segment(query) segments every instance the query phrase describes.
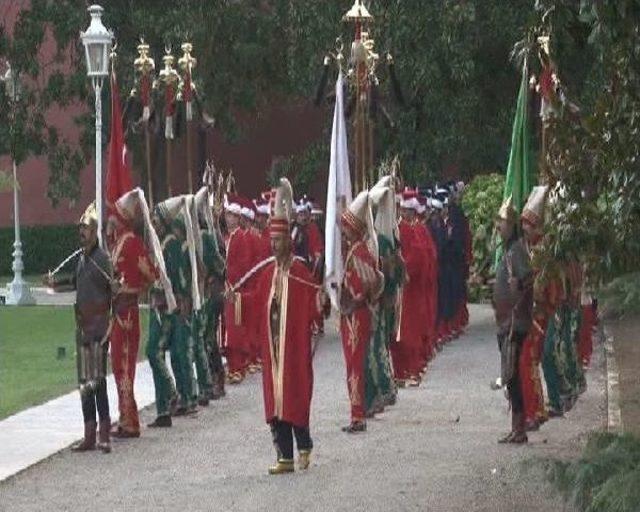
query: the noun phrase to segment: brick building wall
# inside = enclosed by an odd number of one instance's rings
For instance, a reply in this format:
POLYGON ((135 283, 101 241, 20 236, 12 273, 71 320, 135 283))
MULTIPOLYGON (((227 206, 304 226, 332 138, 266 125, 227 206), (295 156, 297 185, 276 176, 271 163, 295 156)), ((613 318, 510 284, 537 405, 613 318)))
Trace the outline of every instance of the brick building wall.
MULTIPOLYGON (((314 108, 309 100, 302 100, 275 104, 259 116, 243 117, 240 122, 242 137, 238 143, 228 143, 221 131, 214 129, 206 134, 206 158, 213 158, 218 168, 234 170, 240 194, 254 195, 265 188, 265 176, 275 158, 299 153, 322 136, 322 128, 325 116, 331 115, 324 110, 314 108)), ((48 168, 46 158, 31 158, 19 167, 18 176, 21 189, 20 196, 20 217, 22 226, 62 224, 74 223, 95 196, 95 164, 92 160, 79 174, 81 197, 75 202, 63 201, 54 209, 47 197, 48 168)), ((79 132, 72 119, 86 106, 74 105, 64 109, 52 108, 46 115, 47 123, 57 126, 62 137, 77 143, 79 132)), ((174 193, 182 193, 187 191, 187 179, 184 173, 185 149, 184 139, 176 141, 173 159, 173 175, 174 193)), ((14 0, 0 5, 0 23, 10 35, 19 9, 28 4, 28 0, 14 0)), ((13 226, 13 197, 11 192, 0 193, 0 227, 13 226)), ((55 42, 51 34, 47 34, 39 56, 43 63, 51 61, 55 50, 55 42)), ((140 167, 143 163, 144 155, 133 155, 133 166, 134 180, 139 183, 144 173, 140 167)), ((6 157, 0 157, 0 170, 11 170, 11 161, 6 157)), ((105 153, 103 160, 103 170, 107 162, 105 153)), ((110 105, 103 101, 103 108, 108 109, 110 105)), ((317 182, 321 184, 324 178, 319 175, 317 182)), ((131 84, 121 84, 121 89, 127 88, 131 84)), ((194 136, 194 156, 197 151, 194 136)), ((313 189, 319 191, 319 185, 313 189)))

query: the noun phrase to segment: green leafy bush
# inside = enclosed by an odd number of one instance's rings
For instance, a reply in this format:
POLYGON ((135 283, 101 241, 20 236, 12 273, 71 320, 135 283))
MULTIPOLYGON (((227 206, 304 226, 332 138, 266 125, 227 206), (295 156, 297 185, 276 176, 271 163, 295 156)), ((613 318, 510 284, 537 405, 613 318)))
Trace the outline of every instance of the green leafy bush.
POLYGON ((502 202, 505 178, 502 174, 492 173, 475 176, 465 191, 462 203, 463 208, 469 219, 471 231, 473 238, 473 261, 471 271, 471 277, 469 285, 469 296, 471 301, 478 301, 488 299, 490 292, 489 280, 493 277, 493 258, 495 250, 494 229, 494 220, 502 202))
MULTIPOLYGON (((75 225, 61 225, 57 226, 37 226, 21 228, 21 237, 23 253, 23 261, 26 274, 37 274, 44 273, 54 268, 66 257, 79 246, 77 229, 75 225)), ((1 228, 0 233, 0 275, 9 275, 13 272, 11 268, 14 238, 14 228, 1 228)))
POLYGON ((567 500, 584 512, 637 512, 640 508, 640 439, 628 434, 620 435, 597 433, 591 436, 581 457, 577 460, 569 462, 555 460, 546 462, 548 478, 554 484, 567 500))

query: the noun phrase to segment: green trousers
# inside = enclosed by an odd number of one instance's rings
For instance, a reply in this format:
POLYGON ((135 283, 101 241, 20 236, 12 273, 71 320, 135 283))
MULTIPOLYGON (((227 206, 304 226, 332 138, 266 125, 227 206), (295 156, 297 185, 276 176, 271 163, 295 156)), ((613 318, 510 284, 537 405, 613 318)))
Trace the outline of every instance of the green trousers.
POLYGON ((556 315, 552 315, 548 324, 544 343, 542 365, 544 377, 546 384, 549 403, 549 406, 557 411, 563 411, 563 406, 561 392, 562 384, 557 349, 559 342, 559 335, 556 315))
POLYGON ((366 413, 372 413, 388 404, 394 400, 397 392, 392 373, 388 347, 390 340, 393 318, 393 314, 380 307, 374 318, 375 329, 365 357, 365 409, 366 413))
POLYGON ((176 348, 175 355, 176 362, 175 366, 179 366, 180 376, 176 382, 180 399, 180 406, 190 408, 196 406, 198 397, 197 394, 197 384, 193 369, 194 355, 193 317, 186 319, 180 315, 175 315, 175 321, 174 334, 176 342, 175 344, 176 348))
POLYGON ((225 374, 218 342, 218 329, 223 307, 223 301, 210 298, 205 301, 202 311, 203 333, 203 340, 208 360, 210 372, 211 376, 214 380, 225 374))
POLYGON ((206 318, 206 313, 203 308, 202 310, 193 312, 192 321, 193 352, 196 370, 198 391, 198 399, 204 399, 211 395, 213 391, 213 385, 211 373, 209 367, 207 355, 205 347, 205 330, 208 328, 206 318))
POLYGON ((565 368, 566 394, 571 397, 575 397, 579 395, 584 388, 586 384, 585 378, 581 363, 578 358, 577 345, 579 338, 580 316, 580 310, 564 305, 561 309, 561 318, 562 322, 561 337, 561 349, 565 368))
MULTIPOLYGON (((152 309, 150 316, 148 341, 146 347, 146 353, 152 372, 154 382, 157 414, 159 416, 168 416, 170 413, 170 404, 172 399, 177 396, 176 386, 167 366, 165 357, 167 350, 170 350, 170 346, 172 334, 172 315, 168 315, 152 309)), ((172 357, 172 366, 175 368, 172 357)))

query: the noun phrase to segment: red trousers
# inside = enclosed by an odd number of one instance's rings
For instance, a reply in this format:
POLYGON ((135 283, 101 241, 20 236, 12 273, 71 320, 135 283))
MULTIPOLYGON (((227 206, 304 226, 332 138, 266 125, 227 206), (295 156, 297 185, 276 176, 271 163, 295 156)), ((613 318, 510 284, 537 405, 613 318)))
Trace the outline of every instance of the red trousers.
POLYGON ((578 349, 578 353, 581 363, 585 365, 589 364, 591 359, 593 347, 593 332, 596 322, 596 316, 594 308, 590 305, 582 306, 582 316, 579 335, 578 349))
POLYGON ((367 307, 361 307, 350 315, 343 315, 341 319, 341 335, 347 373, 347 383, 351 407, 351 421, 365 421, 365 359, 372 334, 371 327, 371 313, 367 307))
POLYGON ((249 362, 250 348, 250 342, 247 330, 244 325, 236 325, 235 318, 235 308, 233 303, 227 303, 224 310, 225 316, 225 328, 226 334, 225 353, 227 361, 229 373, 244 373, 249 362))
POLYGON ((520 378, 524 405, 525 419, 530 422, 540 420, 546 417, 542 384, 540 376, 540 364, 544 339, 543 335, 536 331, 532 327, 532 331, 528 334, 523 343, 519 364, 520 378))
POLYGON ((134 395, 134 385, 137 359, 140 337, 139 312, 138 304, 119 310, 116 315, 110 337, 111 349, 111 361, 118 394, 119 420, 120 428, 131 433, 140 433, 138 410, 134 395))

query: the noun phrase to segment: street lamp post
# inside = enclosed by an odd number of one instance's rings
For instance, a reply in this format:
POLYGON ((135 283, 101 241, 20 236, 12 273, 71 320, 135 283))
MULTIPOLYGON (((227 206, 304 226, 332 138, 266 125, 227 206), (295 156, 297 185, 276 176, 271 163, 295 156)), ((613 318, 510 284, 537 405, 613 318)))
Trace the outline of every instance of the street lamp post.
POLYGON ((98 220, 98 240, 102 246, 102 111, 101 94, 104 78, 108 76, 108 60, 113 37, 113 33, 103 25, 101 19, 104 9, 98 5, 92 5, 87 9, 91 16, 91 21, 87 30, 81 33, 81 38, 84 45, 88 77, 91 79, 95 95, 95 109, 96 113, 95 128, 96 194, 96 208, 98 220))
MULTIPOLYGON (((12 269, 14 273, 14 277, 12 281, 8 286, 8 294, 6 302, 9 305, 33 305, 35 302, 30 289, 29 284, 24 281, 22 275, 24 268, 22 257, 23 256, 20 232, 19 207, 19 189, 17 177, 17 164, 15 158, 15 152, 12 147, 13 188, 14 196, 14 224, 15 236, 12 269)), ((20 98, 21 90, 18 74, 14 72, 9 65, 8 69, 3 78, 7 95, 11 102, 12 114, 12 123, 11 128, 12 132, 16 128, 14 127, 17 104, 20 98)), ((11 145, 15 144, 15 138, 13 133, 11 145)))

